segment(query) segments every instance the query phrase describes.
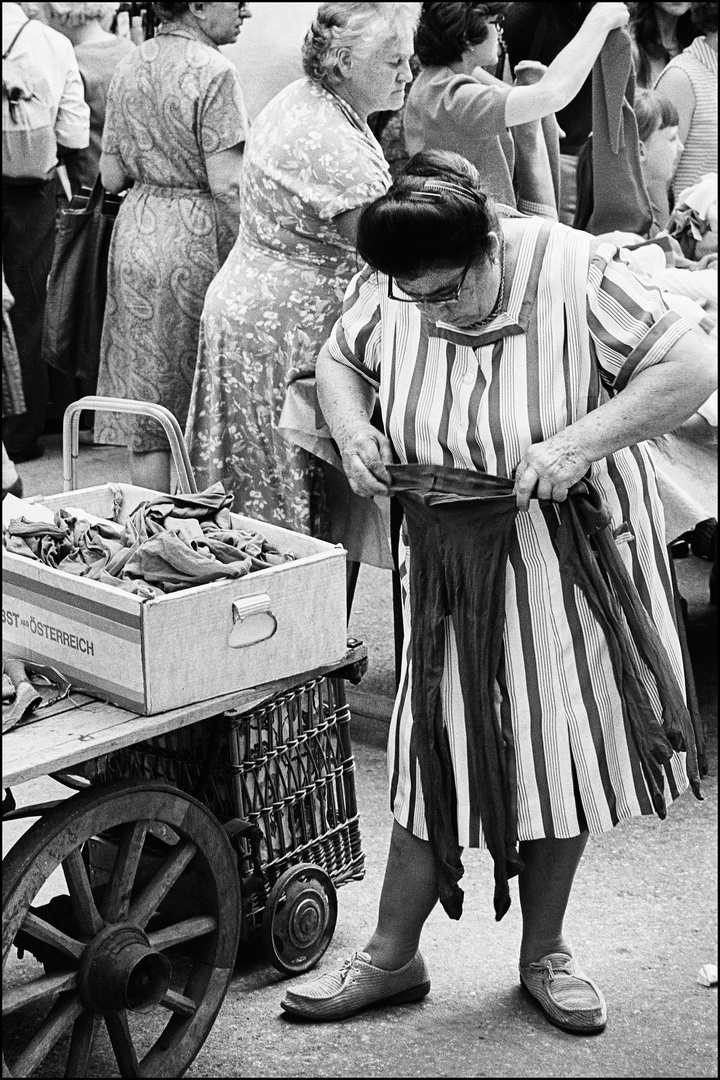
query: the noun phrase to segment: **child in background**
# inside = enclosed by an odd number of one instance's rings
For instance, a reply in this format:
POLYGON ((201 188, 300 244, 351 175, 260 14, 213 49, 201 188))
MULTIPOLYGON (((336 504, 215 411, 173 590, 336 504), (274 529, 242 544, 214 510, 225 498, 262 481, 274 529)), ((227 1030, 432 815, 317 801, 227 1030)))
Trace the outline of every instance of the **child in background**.
MULTIPOLYGON (((653 212, 653 224, 646 234, 637 229, 639 240, 653 237, 666 226, 671 213, 670 186, 678 158, 684 148, 678 137, 679 116, 674 104, 668 97, 654 90, 642 90, 637 93, 634 105, 640 143, 640 162, 643 176, 653 212)), ((580 151, 577 174, 577 205, 573 228, 586 229, 593 209, 592 133, 580 151)))

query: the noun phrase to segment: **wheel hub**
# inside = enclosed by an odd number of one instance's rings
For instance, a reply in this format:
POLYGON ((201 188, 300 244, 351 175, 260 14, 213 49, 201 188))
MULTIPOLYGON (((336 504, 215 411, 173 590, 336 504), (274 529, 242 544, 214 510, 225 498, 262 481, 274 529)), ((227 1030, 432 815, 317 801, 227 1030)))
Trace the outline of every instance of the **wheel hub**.
POLYGON ((169 988, 172 969, 168 958, 151 947, 147 936, 139 927, 129 923, 120 923, 107 926, 85 949, 79 971, 78 986, 84 1005, 94 1012, 106 1014, 125 1009, 137 1012, 147 1012, 160 1002, 169 988))
POLYGON ((302 948, 311 943, 317 936, 319 929, 324 926, 326 921, 325 911, 320 895, 313 895, 302 898, 293 909, 288 928, 290 938, 297 947, 302 948))

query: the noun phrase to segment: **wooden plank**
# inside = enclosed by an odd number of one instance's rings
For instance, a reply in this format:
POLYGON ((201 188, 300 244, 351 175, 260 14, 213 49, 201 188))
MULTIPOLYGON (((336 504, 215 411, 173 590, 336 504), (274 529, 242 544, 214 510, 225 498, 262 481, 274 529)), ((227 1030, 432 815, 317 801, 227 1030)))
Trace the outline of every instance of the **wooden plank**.
POLYGON ((15 786, 52 772, 69 769, 101 755, 137 742, 187 726, 230 709, 242 712, 254 709, 271 697, 319 675, 328 674, 334 670, 357 661, 367 654, 365 647, 361 646, 351 650, 337 663, 234 693, 224 695, 153 716, 143 716, 93 699, 62 714, 43 719, 42 728, 37 724, 17 728, 3 736, 2 748, 3 787, 15 786))

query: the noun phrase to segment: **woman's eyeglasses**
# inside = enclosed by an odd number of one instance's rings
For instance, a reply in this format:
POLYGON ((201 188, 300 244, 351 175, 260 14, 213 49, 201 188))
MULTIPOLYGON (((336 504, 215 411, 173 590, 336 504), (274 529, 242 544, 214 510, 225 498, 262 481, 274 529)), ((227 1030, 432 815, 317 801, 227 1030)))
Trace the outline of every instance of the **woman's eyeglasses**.
POLYGON ((401 290, 399 294, 394 291, 392 275, 388 277, 388 298, 399 302, 421 304, 432 304, 453 303, 458 301, 467 276, 475 260, 474 254, 463 269, 460 279, 452 288, 440 290, 430 294, 414 294, 401 290))

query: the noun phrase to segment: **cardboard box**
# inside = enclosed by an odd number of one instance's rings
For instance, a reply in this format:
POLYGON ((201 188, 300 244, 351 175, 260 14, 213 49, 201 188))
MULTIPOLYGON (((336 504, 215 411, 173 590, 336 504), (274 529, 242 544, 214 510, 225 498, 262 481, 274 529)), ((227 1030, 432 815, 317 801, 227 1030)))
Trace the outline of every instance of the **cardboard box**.
MULTIPOLYGON (((156 713, 333 664, 345 656, 347 635, 345 549, 253 519, 232 515, 235 527, 256 529, 283 552, 292 552, 297 560, 236 579, 211 583, 147 600, 114 587, 56 570, 43 564, 3 551, 3 653, 58 668, 75 685, 139 714, 156 713)), ((113 520, 113 503, 119 491, 122 502, 114 519, 122 523, 142 501, 156 497, 158 493, 124 483, 79 490, 35 500, 50 508, 73 507, 113 520)))

